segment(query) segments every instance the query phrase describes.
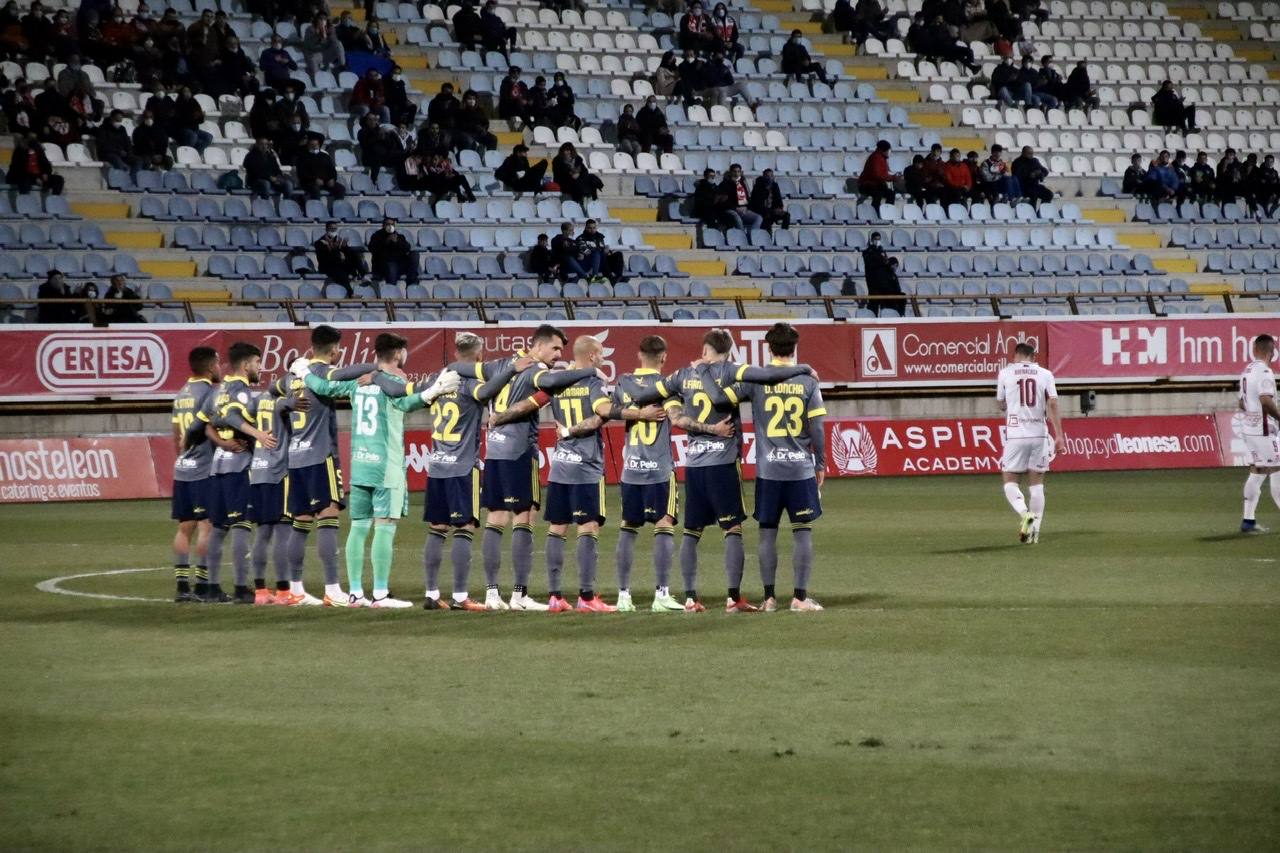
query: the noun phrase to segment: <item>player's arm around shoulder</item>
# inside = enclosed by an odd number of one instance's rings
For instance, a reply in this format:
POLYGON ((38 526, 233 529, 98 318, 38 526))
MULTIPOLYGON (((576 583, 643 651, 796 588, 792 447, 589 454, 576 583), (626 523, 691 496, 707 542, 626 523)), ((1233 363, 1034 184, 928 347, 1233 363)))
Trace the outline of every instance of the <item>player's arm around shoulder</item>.
POLYGON ((348 398, 353 395, 359 386, 355 380, 341 381, 336 381, 322 377, 314 372, 309 372, 301 378, 307 389, 320 396, 335 398, 348 398))

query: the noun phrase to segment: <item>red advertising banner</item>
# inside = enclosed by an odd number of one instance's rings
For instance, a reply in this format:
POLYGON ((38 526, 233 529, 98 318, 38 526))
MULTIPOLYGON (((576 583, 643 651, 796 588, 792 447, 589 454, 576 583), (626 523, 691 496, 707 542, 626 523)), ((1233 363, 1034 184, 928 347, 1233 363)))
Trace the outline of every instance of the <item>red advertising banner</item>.
MULTIPOLYGON (((101 499, 152 498, 161 496, 149 436, 134 436, 16 440, 0 440, 0 503, 30 503, 101 499)), ((172 462, 162 478, 168 483, 172 462)))
POLYGON ((946 384, 972 384, 977 381, 994 382, 999 371, 1012 359, 1014 347, 1020 343, 1029 343, 1041 353, 1040 362, 1045 363, 1045 352, 1050 346, 1044 321, 913 322, 856 325, 858 352, 857 381, 873 384, 895 385, 919 383, 946 384))
POLYGON ((1226 318, 1212 317, 1194 317, 1141 320, 1077 320, 1048 322, 1049 358, 1040 361, 1058 377, 1065 380, 1149 380, 1169 378, 1236 378, 1251 359, 1251 341, 1260 334, 1280 335, 1280 317, 1272 315, 1240 315, 1226 318))

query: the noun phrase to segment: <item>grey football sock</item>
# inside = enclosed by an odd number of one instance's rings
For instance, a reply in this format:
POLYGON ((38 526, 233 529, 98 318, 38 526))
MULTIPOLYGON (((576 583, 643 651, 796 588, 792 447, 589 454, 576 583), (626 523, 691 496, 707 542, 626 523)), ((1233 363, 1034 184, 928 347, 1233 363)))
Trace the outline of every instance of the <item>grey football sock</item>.
POLYGON ((249 585, 250 559, 251 546, 250 541, 251 529, 246 526, 237 525, 232 528, 230 537, 236 586, 244 587, 249 585))
POLYGON ((674 531, 668 528, 659 528, 655 530, 654 549, 654 562, 657 588, 664 589, 669 587, 674 548, 674 531))
POLYGON ((228 528, 214 526, 209 535, 206 555, 208 578, 209 585, 215 585, 220 583, 220 579, 223 544, 228 532, 228 528))
POLYGON ((473 538, 473 534, 471 530, 460 528, 454 530, 451 551, 451 559, 453 567, 453 585, 452 589, 453 593, 466 592, 468 588, 471 565, 471 554, 473 538))
POLYGON ((686 530, 683 535, 680 556, 682 578, 686 595, 690 597, 695 597, 698 568, 698 546, 701 533, 686 530))
POLYGON ((593 592, 598 560, 598 540, 596 535, 579 533, 577 539, 576 555, 577 559, 579 579, 579 588, 581 592, 593 592))
POLYGON ((291 523, 284 522, 269 526, 275 529, 272 538, 272 558, 277 582, 288 582, 291 578, 289 551, 293 535, 293 529, 291 523))
POLYGON ((745 559, 742 534, 738 532, 731 532, 725 534, 725 551, 724 562, 727 584, 730 589, 740 589, 743 575, 745 559))
POLYGON ((443 557, 443 550, 447 534, 429 528, 427 535, 423 555, 425 590, 439 590, 439 574, 443 557))
POLYGON ((634 528, 623 526, 619 531, 615 554, 618 587, 620 591, 630 589, 630 577, 633 565, 635 543, 639 532, 634 528))
POLYGON ((271 524, 260 524, 257 528, 253 544, 251 560, 255 579, 265 579, 268 559, 276 526, 271 524))
POLYGON ((299 582, 303 580, 307 542, 314 523, 313 521, 295 521, 292 526, 292 534, 290 538, 288 549, 288 557, 292 581, 299 582))
POLYGON ((793 548, 793 557, 795 580, 795 587, 800 590, 808 590, 812 568, 813 556, 812 529, 807 527, 800 527, 793 530, 794 541, 793 548))
POLYGON ((546 552, 545 556, 549 587, 550 595, 560 595, 562 591, 560 583, 564 559, 565 536, 553 533, 548 533, 546 541, 546 552))
POLYGON ((492 525, 486 525, 482 537, 482 555, 484 571, 487 586, 496 586, 498 582, 501 560, 503 529, 492 525))
POLYGON ((516 524, 513 530, 512 555, 515 581, 515 585, 523 589, 527 589, 533 566, 533 551, 534 543, 532 526, 528 524, 516 524))
POLYGON ((316 526, 317 546, 324 573, 324 582, 326 586, 339 583, 340 572, 339 561, 339 520, 335 518, 326 518, 318 521, 316 526))
POLYGON ((763 527, 759 528, 758 557, 762 582, 766 588, 772 587, 776 581, 777 559, 777 545, 778 527, 763 527))

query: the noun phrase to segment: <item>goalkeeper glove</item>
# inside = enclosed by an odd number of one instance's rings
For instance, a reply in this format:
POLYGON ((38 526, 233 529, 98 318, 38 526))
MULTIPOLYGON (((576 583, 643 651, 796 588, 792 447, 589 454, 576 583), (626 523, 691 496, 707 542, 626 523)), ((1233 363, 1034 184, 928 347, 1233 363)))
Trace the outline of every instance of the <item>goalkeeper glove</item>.
POLYGON ((461 378, 457 372, 446 369, 439 374, 431 385, 420 394, 424 402, 430 403, 442 395, 456 391, 460 385, 461 378))

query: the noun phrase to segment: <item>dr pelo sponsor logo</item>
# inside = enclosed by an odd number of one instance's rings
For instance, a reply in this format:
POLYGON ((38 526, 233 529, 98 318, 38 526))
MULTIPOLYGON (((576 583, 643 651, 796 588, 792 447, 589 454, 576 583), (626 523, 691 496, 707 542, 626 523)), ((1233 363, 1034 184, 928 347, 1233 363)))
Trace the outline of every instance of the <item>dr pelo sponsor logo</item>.
POLYGON ((36 363, 37 375, 43 385, 51 391, 72 392, 101 392, 111 389, 144 392, 161 388, 168 374, 169 365, 168 351, 163 341, 154 334, 136 333, 94 332, 90 333, 54 333, 45 338, 37 348, 36 363))

